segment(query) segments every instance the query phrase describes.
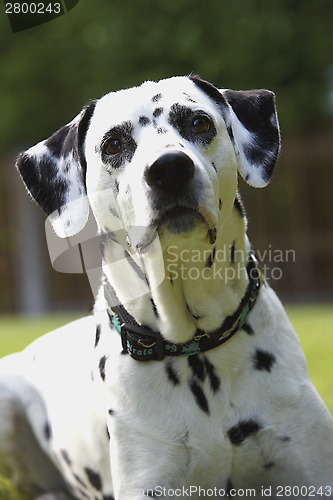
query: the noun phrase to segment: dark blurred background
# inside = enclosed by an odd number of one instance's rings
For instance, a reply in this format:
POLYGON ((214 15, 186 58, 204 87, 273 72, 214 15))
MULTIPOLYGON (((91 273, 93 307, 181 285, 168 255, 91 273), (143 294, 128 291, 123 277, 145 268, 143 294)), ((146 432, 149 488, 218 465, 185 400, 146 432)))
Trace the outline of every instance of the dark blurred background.
POLYGON ((87 101, 110 91, 139 84, 144 80, 196 73, 220 87, 237 89, 268 88, 275 91, 282 133, 283 147, 271 184, 263 190, 255 190, 239 182, 249 219, 249 232, 253 245, 269 268, 267 272, 271 285, 288 300, 316 301, 332 299, 333 271, 332 193, 333 181, 333 0, 327 0, 153 0, 80 0, 74 8, 55 20, 33 28, 13 33, 3 6, 0 16, 0 114, 0 176, 0 312, 36 313, 58 309, 89 309, 92 305, 92 295, 86 276, 55 273, 51 266, 45 241, 44 226, 45 216, 28 198, 13 165, 17 153, 43 139, 73 118, 87 101))

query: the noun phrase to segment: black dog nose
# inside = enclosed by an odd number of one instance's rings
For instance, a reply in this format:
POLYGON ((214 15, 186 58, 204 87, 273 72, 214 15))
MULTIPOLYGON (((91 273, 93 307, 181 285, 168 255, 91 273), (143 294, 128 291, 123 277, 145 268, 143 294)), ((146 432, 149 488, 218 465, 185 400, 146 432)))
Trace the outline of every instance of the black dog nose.
POLYGON ((184 152, 174 152, 165 154, 159 158, 149 167, 145 170, 145 177, 146 181, 150 187, 156 187, 164 191, 174 192, 179 192, 186 187, 194 175, 194 163, 184 152))

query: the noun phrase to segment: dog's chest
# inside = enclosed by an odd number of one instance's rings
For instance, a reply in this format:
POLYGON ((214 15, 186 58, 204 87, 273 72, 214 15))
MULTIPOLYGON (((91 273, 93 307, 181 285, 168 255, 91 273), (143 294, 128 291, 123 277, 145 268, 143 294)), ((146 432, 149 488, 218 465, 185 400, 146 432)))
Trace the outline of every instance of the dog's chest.
MULTIPOLYGON (((216 484, 224 488, 232 467, 232 445, 226 433, 238 420, 238 410, 234 408, 231 400, 232 380, 224 375, 229 370, 224 365, 218 350, 199 355, 170 357, 160 362, 139 362, 134 360, 127 354, 121 354, 121 342, 116 332, 102 326, 96 350, 96 375, 103 389, 110 434, 117 442, 119 449, 127 449, 126 442, 131 444, 132 453, 144 449, 147 463, 158 463, 159 471, 170 467, 170 462, 177 464, 177 474, 181 474, 183 483, 196 484, 216 484)), ((125 452, 117 458, 126 463, 129 459, 125 452)))

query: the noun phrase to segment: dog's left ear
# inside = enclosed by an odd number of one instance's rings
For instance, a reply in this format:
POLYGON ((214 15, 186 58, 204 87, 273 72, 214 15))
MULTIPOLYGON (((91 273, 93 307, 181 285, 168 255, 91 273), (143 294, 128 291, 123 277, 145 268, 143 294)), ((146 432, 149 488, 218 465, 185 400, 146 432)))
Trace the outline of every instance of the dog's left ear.
POLYGON ((86 107, 68 124, 64 126, 48 138, 20 154, 17 160, 16 165, 28 190, 32 197, 48 215, 54 230, 59 237, 63 238, 72 236, 79 232, 87 222, 89 211, 89 205, 86 194, 85 185, 86 163, 84 152, 84 146, 86 134, 96 102, 92 102, 86 107))
POLYGON ((280 135, 275 103, 274 93, 268 90, 252 90, 246 91, 220 90, 211 84, 197 77, 191 77, 192 81, 211 98, 215 101, 222 113, 226 124, 229 136, 233 144, 236 153, 238 165, 238 171, 247 183, 254 187, 263 187, 267 185, 271 177, 278 155, 280 147, 280 135))
POLYGON ((267 185, 271 177, 278 155, 280 147, 280 137, 278 121, 275 105, 275 98, 274 93, 268 90, 261 89, 245 91, 223 90, 222 93, 230 106, 231 110, 230 114, 232 131, 228 130, 230 137, 234 144, 236 151, 239 171, 244 180, 253 187, 263 187, 267 185))

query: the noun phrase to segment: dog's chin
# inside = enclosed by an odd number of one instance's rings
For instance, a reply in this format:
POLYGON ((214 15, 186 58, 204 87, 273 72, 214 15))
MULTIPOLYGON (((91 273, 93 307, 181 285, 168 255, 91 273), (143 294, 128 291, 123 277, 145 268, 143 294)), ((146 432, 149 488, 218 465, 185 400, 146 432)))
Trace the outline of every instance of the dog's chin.
POLYGON ((144 232, 141 239, 136 243, 136 250, 140 253, 145 253, 157 235, 162 240, 177 236, 184 238, 189 238, 194 231, 200 226, 204 226, 207 233, 209 226, 203 215, 194 209, 186 207, 177 206, 167 211, 151 222, 144 232))
POLYGON ((192 232, 197 225, 205 222, 203 216, 196 210, 191 208, 178 206, 169 210, 160 217, 157 222, 157 228, 161 228, 164 233, 165 229, 170 233, 175 235, 186 234, 192 232))

